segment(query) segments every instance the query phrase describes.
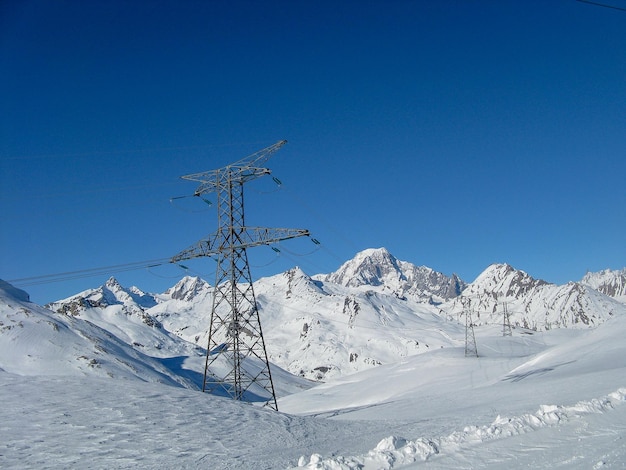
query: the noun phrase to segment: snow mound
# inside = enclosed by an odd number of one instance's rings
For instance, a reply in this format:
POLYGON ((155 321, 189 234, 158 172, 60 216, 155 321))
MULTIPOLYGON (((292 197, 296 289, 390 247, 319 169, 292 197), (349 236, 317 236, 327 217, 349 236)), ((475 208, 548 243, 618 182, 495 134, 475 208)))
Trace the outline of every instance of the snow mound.
POLYGON ((454 453, 463 448, 477 443, 506 438, 532 432, 545 427, 556 426, 563 422, 576 419, 586 414, 607 412, 626 401, 626 388, 621 388, 601 398, 578 402, 572 406, 543 405, 535 412, 509 418, 498 415, 490 425, 480 426, 467 426, 461 431, 456 431, 447 436, 432 438, 421 437, 413 440, 391 435, 381 440, 376 447, 364 455, 347 457, 337 456, 325 459, 315 452, 308 460, 303 455, 298 462, 298 468, 330 470, 343 469, 373 469, 386 470, 420 461, 425 461, 438 454, 454 453))

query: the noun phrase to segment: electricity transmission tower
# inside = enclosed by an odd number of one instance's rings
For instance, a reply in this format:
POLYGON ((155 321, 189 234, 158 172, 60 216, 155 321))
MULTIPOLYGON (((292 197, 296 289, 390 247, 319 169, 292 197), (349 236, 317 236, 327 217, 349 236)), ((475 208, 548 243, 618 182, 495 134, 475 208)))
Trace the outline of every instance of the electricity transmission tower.
POLYGON ((266 399, 266 405, 278 409, 257 305, 246 250, 252 247, 309 235, 309 230, 278 228, 246 227, 244 221, 244 184, 254 179, 272 173, 262 165, 279 149, 285 144, 284 140, 218 170, 182 176, 181 178, 201 183, 193 195, 200 196, 209 192, 217 193, 218 228, 216 232, 173 257, 171 263, 206 256, 217 256, 216 278, 211 313, 203 383, 203 392, 221 393, 237 400, 257 401, 266 399))
POLYGON ((472 311, 468 302, 468 306, 464 306, 465 316, 465 357, 472 356, 478 357, 478 355, 473 325, 472 316, 472 311))
POLYGON ((509 314, 506 301, 504 301, 503 304, 503 336, 512 336, 512 331, 510 321, 510 314, 509 314))

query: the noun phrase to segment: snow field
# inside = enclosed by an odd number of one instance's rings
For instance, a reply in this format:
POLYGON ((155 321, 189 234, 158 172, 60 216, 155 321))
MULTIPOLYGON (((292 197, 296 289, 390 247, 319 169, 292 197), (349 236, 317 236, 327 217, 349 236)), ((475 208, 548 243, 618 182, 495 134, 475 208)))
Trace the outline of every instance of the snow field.
POLYGON ((553 427, 565 422, 593 413, 605 413, 626 402, 626 388, 622 388, 599 399, 579 402, 571 406, 551 405, 543 405, 534 413, 508 418, 499 415, 489 426, 468 426, 447 436, 432 438, 422 437, 412 440, 397 436, 390 436, 381 440, 376 447, 364 455, 349 457, 333 457, 325 459, 319 454, 313 453, 308 460, 304 455, 299 459, 297 468, 304 468, 312 470, 350 470, 354 469, 373 470, 388 470, 405 466, 412 463, 425 461, 435 456, 461 453, 465 447, 472 446, 494 439, 502 439, 532 432, 545 427, 553 427))

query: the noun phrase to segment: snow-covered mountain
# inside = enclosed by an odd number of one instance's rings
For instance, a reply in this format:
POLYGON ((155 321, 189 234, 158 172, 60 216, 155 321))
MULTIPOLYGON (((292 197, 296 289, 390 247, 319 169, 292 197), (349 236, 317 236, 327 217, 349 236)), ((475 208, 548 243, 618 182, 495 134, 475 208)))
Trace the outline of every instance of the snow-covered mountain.
POLYGON ((145 354, 131 344, 97 325, 71 315, 58 315, 45 308, 29 302, 28 294, 0 280, 0 370, 20 375, 57 375, 88 376, 104 378, 111 377, 166 383, 171 385, 195 388, 193 382, 165 367, 163 363, 145 354))
POLYGON ((588 286, 621 302, 626 303, 626 268, 619 270, 606 269, 598 272, 588 272, 581 281, 581 284, 588 286))
POLYGON ((456 322, 451 323, 436 313, 432 306, 388 293, 356 287, 349 287, 314 280, 297 267, 282 274, 260 280, 255 284, 270 360, 280 365, 294 374, 317 380, 323 380, 360 371, 434 349, 457 345, 462 337, 462 330, 456 322))
MULTIPOLYGON (((451 279, 428 268, 418 268, 409 263, 398 261, 384 249, 360 252, 352 263, 348 262, 336 274, 341 272, 347 286, 311 278, 297 267, 283 273, 256 281, 255 286, 270 361, 294 374, 316 380, 323 380, 355 372, 435 348, 456 345, 462 338, 462 331, 456 322, 451 324, 424 301, 445 298, 452 287, 459 289, 466 284, 456 278, 451 279), (379 274, 378 281, 371 285, 361 283, 357 285, 349 280, 350 265, 358 262, 379 274)), ((125 289, 113 278, 102 286, 48 305, 55 312, 80 316, 108 329, 133 344, 158 351, 171 349, 172 345, 166 346, 170 333, 202 348, 207 341, 212 303, 212 286, 198 277, 185 277, 162 295, 145 294, 136 288, 125 289), (142 322, 150 328, 136 329, 137 322, 142 322), (138 331, 144 331, 142 337, 138 338, 138 331)))
MULTIPOLYGON (((270 361, 292 374, 319 381, 350 374, 439 348, 453 347, 464 343, 464 311, 471 307, 474 325, 501 324, 505 302, 513 325, 536 330, 555 328, 586 328, 596 326, 617 314, 626 314, 626 306, 588 286, 575 283, 558 286, 536 279, 506 264, 496 264, 489 267, 469 285, 454 276, 448 277, 429 268, 397 260, 384 248, 363 250, 333 273, 311 277, 298 268, 256 281, 254 286, 270 361)), ((186 277, 162 294, 147 294, 136 288, 125 289, 114 279, 109 279, 104 285, 50 305, 51 310, 89 320, 144 351, 157 356, 175 348, 183 355, 190 344, 203 349, 207 343, 213 288, 205 281, 196 277, 186 277)))
POLYGON ((176 285, 166 291, 163 295, 158 297, 160 300, 177 300, 189 302, 199 297, 204 297, 212 293, 211 286, 205 281, 198 277, 185 276, 184 278, 179 281, 176 285))
POLYGON ((560 286, 533 278, 523 271, 518 270, 507 264, 492 264, 462 291, 462 295, 440 306, 442 314, 452 315, 464 322, 465 312, 471 311, 473 324, 502 324, 505 307, 509 313, 511 325, 537 330, 557 328, 587 328, 597 326, 614 315, 626 315, 626 305, 584 284, 571 282, 560 286))
MULTIPOLYGON (((56 313, 28 302, 28 294, 0 282, 0 422, 4 431, 0 446, 0 468, 113 468, 117 467, 213 469, 340 468, 392 470, 402 468, 623 468, 626 452, 623 440, 626 418, 626 342, 626 316, 616 314, 597 327, 584 330, 536 331, 514 330, 512 337, 502 337, 497 326, 479 326, 475 329, 481 357, 464 357, 462 346, 438 348, 319 385, 305 392, 296 387, 279 397, 280 413, 181 387, 174 366, 190 359, 175 355, 160 359, 142 354, 111 334, 76 315, 56 313)), ((333 297, 331 289, 293 270, 269 282, 288 300, 317 288, 319 295, 333 297)), ((171 298, 169 293, 151 309, 196 301, 200 305, 202 292, 187 301, 171 298)), ((138 321, 136 328, 155 328, 138 321)), ((439 324, 442 328, 456 324, 452 321, 439 324)), ((183 284, 193 286, 193 278, 183 284)))
MULTIPOLYGON (((345 287, 313 279, 296 266, 286 272, 257 281, 254 286, 260 313, 267 350, 270 361, 296 375, 316 380, 324 380, 370 368, 431 349, 456 345, 462 339, 462 330, 456 322, 451 323, 437 314, 432 306, 372 290, 345 287)), ((196 278, 185 278, 165 294, 158 297, 159 303, 148 311, 165 329, 192 343, 203 346, 207 343, 213 290, 203 281, 196 278)))
POLYGON ((148 312, 159 303, 157 296, 145 293, 136 287, 123 288, 115 278, 110 278, 105 284, 97 288, 84 291, 71 297, 48 304, 47 308, 57 313, 86 320, 108 331, 135 348, 151 355, 157 356, 174 352, 187 355, 193 354, 193 346, 180 341, 177 336, 164 329, 159 320, 148 312))
POLYGON ((315 279, 347 287, 360 288, 395 295, 400 298, 406 297, 418 302, 440 303, 458 296, 467 285, 455 274, 449 277, 426 266, 417 266, 409 262, 398 260, 385 248, 361 250, 353 259, 346 262, 335 272, 325 275, 317 275, 315 279))
MULTIPOLYGON (((450 322, 431 305, 457 295, 466 284, 455 276, 450 278, 427 267, 419 267, 396 259, 385 248, 362 251, 333 274, 312 278, 296 267, 286 272, 257 281, 254 286, 261 315, 266 345, 270 361, 296 375, 315 380, 324 380, 356 372, 436 348, 455 346, 463 340, 463 330, 456 321, 450 322)), ((212 288, 204 279, 185 277, 162 295, 147 294, 135 287, 126 290, 112 277, 104 285, 48 305, 53 311, 86 319, 112 332, 129 343, 155 355, 180 347, 173 335, 199 347, 206 347, 212 304, 212 288), (146 328, 136 328, 142 322, 146 328)))

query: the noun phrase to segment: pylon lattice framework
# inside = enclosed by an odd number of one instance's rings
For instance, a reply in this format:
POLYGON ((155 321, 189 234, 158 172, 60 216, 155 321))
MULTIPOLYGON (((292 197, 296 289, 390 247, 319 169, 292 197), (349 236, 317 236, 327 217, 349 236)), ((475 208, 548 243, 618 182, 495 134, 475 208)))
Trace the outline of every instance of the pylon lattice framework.
POLYGON ((222 393, 236 400, 258 401, 261 396, 272 409, 278 409, 247 256, 247 248, 310 235, 308 230, 279 228, 246 227, 244 223, 244 195, 243 186, 247 182, 272 172, 262 166, 272 154, 285 144, 283 140, 221 169, 183 176, 181 178, 202 183, 195 191, 195 197, 212 191, 217 194, 218 227, 216 232, 173 257, 171 261, 176 262, 204 256, 217 256, 216 279, 211 313, 203 383, 203 392, 222 393))
POLYGON ((503 302, 503 336, 512 336, 512 330, 510 322, 510 315, 508 311, 507 302, 505 302, 507 301, 503 302))
POLYGON ((478 355, 473 323, 472 318, 472 312, 470 308, 467 308, 465 311, 466 318, 465 333, 465 356, 473 356, 478 357, 478 355))

